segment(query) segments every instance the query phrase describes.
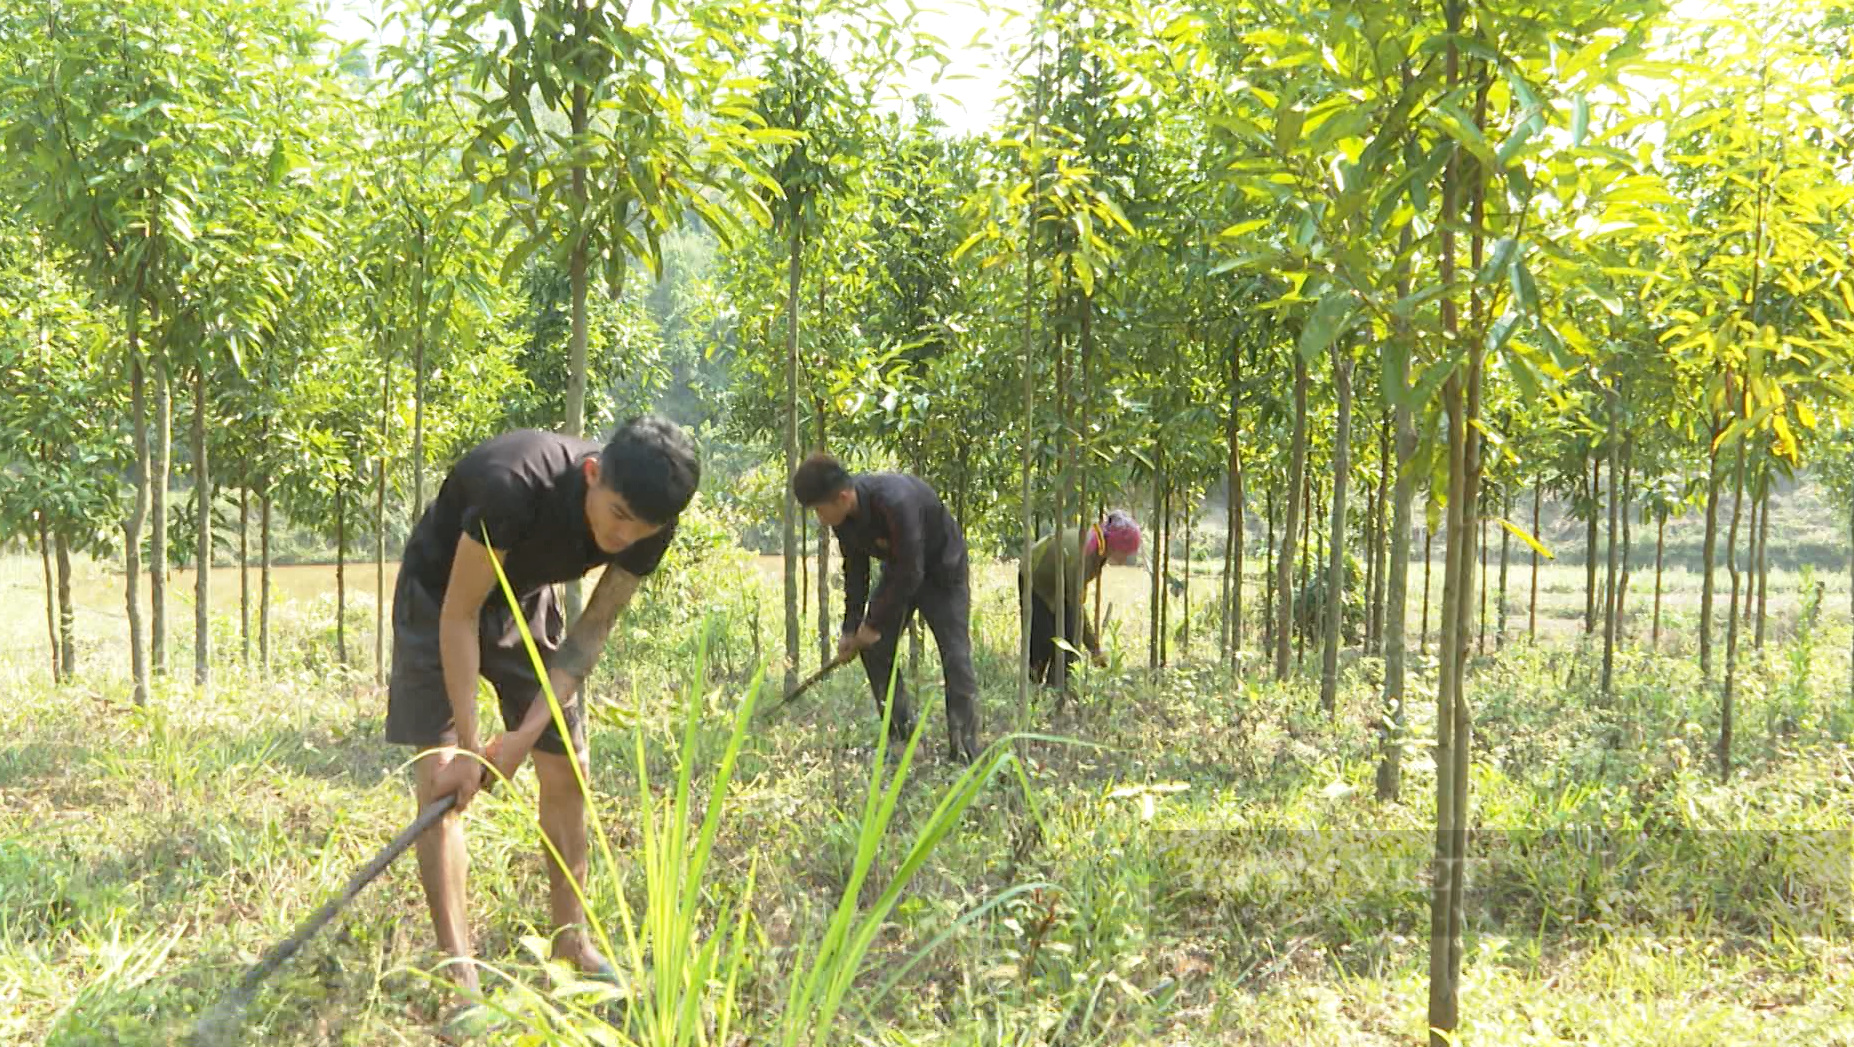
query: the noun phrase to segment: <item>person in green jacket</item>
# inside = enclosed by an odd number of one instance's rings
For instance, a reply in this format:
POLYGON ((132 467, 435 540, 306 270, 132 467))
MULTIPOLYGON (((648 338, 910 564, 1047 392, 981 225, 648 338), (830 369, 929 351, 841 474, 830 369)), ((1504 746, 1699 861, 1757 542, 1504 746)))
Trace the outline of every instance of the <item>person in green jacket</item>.
MULTIPOLYGON (((1033 547, 1030 560, 1031 616, 1026 626, 1030 634, 1029 656, 1032 679, 1040 683, 1052 682, 1050 671, 1056 649, 1055 609, 1060 587, 1065 608, 1063 629, 1072 648, 1078 633, 1097 665, 1104 661, 1092 621, 1085 615, 1081 593, 1088 582, 1098 582, 1105 564, 1124 565, 1140 550, 1141 532, 1133 518, 1123 510, 1115 510, 1101 523, 1084 529, 1072 528, 1041 538, 1033 547), (1058 550, 1066 548, 1066 556, 1057 556, 1058 550), (1065 566, 1067 579, 1061 578, 1065 566)), ((1074 652, 1064 650, 1065 669, 1074 661, 1074 652)), ((1025 579, 1019 574, 1020 593, 1025 579)))

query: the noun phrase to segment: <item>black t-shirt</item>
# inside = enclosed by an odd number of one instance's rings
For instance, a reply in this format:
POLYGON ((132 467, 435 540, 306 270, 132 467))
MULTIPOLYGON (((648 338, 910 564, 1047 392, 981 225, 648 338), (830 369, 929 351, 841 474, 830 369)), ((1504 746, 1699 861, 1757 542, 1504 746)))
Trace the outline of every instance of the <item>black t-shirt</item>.
POLYGON ((586 520, 583 462, 601 451, 597 442, 527 428, 497 436, 473 448, 457 462, 407 540, 402 567, 440 601, 447 587, 459 538, 466 532, 481 543, 487 525, 489 547, 504 551, 503 570, 516 593, 523 596, 555 583, 577 579, 600 565, 615 565, 639 578, 655 570, 674 535, 675 523, 613 555, 598 548, 586 520))

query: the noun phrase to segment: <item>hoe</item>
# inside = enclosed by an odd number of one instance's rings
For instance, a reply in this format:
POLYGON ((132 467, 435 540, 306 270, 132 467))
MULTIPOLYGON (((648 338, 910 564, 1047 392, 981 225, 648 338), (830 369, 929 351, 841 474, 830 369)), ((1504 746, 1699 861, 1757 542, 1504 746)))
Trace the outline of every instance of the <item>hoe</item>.
POLYGON ((214 1047, 235 1042, 245 1011, 260 985, 294 955, 368 885, 455 805, 456 795, 448 795, 425 805, 419 812, 414 821, 351 878, 341 893, 328 901, 301 924, 291 936, 271 948, 241 979, 231 992, 196 1024, 191 1040, 194 1047, 214 1047))
MULTIPOLYGON (((248 970, 235 987, 196 1025, 190 1042, 196 1047, 216 1047, 235 1042, 245 1012, 260 985, 280 968, 420 837, 455 806, 456 796, 445 796, 426 805, 409 825, 349 879, 344 889, 301 923, 292 935, 274 946, 248 970)), ((834 659, 795 686, 784 698, 761 715, 762 720, 768 719, 855 656, 855 652, 834 659)), ((485 781, 485 792, 493 783, 485 781)))

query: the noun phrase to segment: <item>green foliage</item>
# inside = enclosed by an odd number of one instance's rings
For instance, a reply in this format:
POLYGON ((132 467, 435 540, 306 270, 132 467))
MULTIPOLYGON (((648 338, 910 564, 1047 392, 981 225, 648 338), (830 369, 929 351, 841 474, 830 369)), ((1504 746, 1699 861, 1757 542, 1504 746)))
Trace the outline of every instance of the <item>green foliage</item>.
POLYGON ((111 331, 96 319, 34 244, 15 228, 0 231, 0 391, 0 522, 10 534, 34 536, 41 517, 51 532, 63 536, 72 550, 106 552, 115 545, 116 477, 125 464, 127 442, 115 422, 122 416, 122 389, 105 372, 105 355, 111 331))
POLYGON ((538 250, 549 250, 560 263, 577 253, 600 265, 606 283, 616 288, 632 258, 657 268, 662 237, 692 216, 713 228, 728 228, 734 217, 719 201, 745 206, 752 200, 733 174, 756 143, 767 140, 744 101, 753 81, 726 74, 751 39, 757 6, 694 3, 657 11, 654 18, 633 22, 619 6, 551 1, 514 4, 443 0, 428 5, 439 68, 456 79, 475 106, 473 133, 464 146, 464 172, 511 205, 495 236, 506 247, 502 273, 507 280, 538 250))
MULTIPOLYGON (((1297 589, 1294 595, 1294 616, 1297 629, 1305 636, 1320 636, 1332 590, 1326 570, 1314 572, 1306 586, 1297 589)), ((1366 597, 1358 584, 1363 574, 1360 563, 1348 553, 1344 562, 1344 587, 1341 592, 1341 633, 1344 643, 1350 644, 1359 642, 1367 612, 1366 597)))
MULTIPOLYGON (((181 472, 273 496, 281 516, 356 553, 390 535, 462 450, 506 426, 609 425, 652 406, 700 428, 707 479, 667 563, 614 636, 597 718, 626 724, 647 859, 599 901, 639 901, 633 965, 662 953, 622 1035, 664 1041, 744 1027, 789 1042, 853 1035, 849 987, 878 962, 891 973, 866 1006, 874 1038, 1162 1042, 1225 1020, 1251 1039, 1338 1039, 1349 1022, 1386 1034, 1422 901, 1346 868, 1201 888, 1140 841, 1159 811, 1325 825, 1427 826, 1427 715, 1408 699, 1411 801, 1364 804, 1374 656, 1346 672, 1348 716, 1309 720, 1302 690, 1234 679, 1179 636, 1181 671, 1138 680, 1115 665, 1076 684, 1084 732, 1119 744, 1117 764, 1054 757, 1059 835, 1036 855, 1020 810, 981 804, 973 776, 952 781, 953 808, 915 808, 880 764, 844 785, 817 739, 746 740, 699 682, 667 710, 653 701, 695 663, 737 685, 764 660, 768 598, 752 558, 785 504, 784 463, 769 456, 793 410, 801 442, 930 478, 960 518, 982 572, 1027 527, 1172 494, 1179 518, 1216 513, 1236 444, 1251 517, 1286 504, 1290 458, 1304 454, 1317 503, 1347 447, 1353 503, 1340 592, 1316 569, 1289 609, 1308 633, 1337 598, 1348 640, 1366 618, 1368 501, 1387 463, 1376 438, 1390 413, 1412 411, 1418 444, 1404 464, 1437 529, 1464 464, 1524 547, 1528 495, 1546 492, 1542 544, 1566 563, 1588 562, 1583 524, 1633 523, 1631 615, 1642 614, 1648 529, 1671 520, 1670 563, 1701 569, 1697 518, 1741 450, 1751 492, 1799 481, 1832 499, 1833 523, 1771 536, 1780 567, 1841 556, 1854 492, 1854 271, 1848 262, 1854 27, 1850 5, 1576 0, 1545 6, 1234 0, 1188 6, 1035 4, 994 57, 1008 84, 991 127, 956 132, 930 98, 896 98, 950 54, 917 13, 874 4, 677 0, 644 8, 570 0, 393 0, 372 45, 339 49, 300 0, 11 0, 0 5, 0 530, 14 543, 46 526, 80 550, 112 554, 137 464, 126 417, 132 370, 159 362, 181 391, 204 379, 211 475, 183 449, 181 472), (763 842, 784 821, 802 827, 775 879, 720 834, 763 842), (1331 988, 1301 966, 1306 941, 1325 949, 1357 1014, 1307 1004, 1331 988), (1352 432, 1339 431, 1333 394, 1348 374, 1360 395, 1352 432), (932 846, 881 859, 883 834, 901 827, 932 846), (795 402, 787 402, 785 309, 797 316, 795 402), (1300 427, 1291 388, 1298 364, 1312 389, 1300 427)), ((53 984, 0 1019, 0 1036, 128 1039, 194 1002, 275 914, 284 871, 313 883, 391 816, 374 783, 290 781, 365 823, 315 821, 250 781, 288 758, 208 707, 105 716, 112 746, 60 734, 30 703, 0 703, 32 730, 82 750, 62 811, 116 789, 119 809, 195 816, 247 796, 267 820, 174 826, 148 869, 110 838, 73 843, 71 856, 0 834, 0 897, 52 899, 42 914, 0 918, 0 985, 53 984), (130 869, 113 880, 43 873, 95 861, 130 869)), ((1485 824, 1735 827, 1747 822, 1836 824, 1847 730, 1841 609, 1804 579, 1739 679, 1743 781, 1714 787, 1696 769, 1721 713, 1687 661, 1693 582, 1680 571, 1659 653, 1622 628, 1609 689, 1580 652, 1511 646, 1473 669, 1475 811, 1485 824)), ((1498 1001, 1463 1037, 1521 1038, 1506 1017, 1615 1042, 1652 1041, 1663 1026, 1618 1016, 1608 985, 1653 998, 1717 973, 1692 957, 1753 948, 1787 992, 1846 972, 1813 948, 1799 855, 1678 851, 1625 883, 1648 903, 1700 888, 1716 916, 1680 924, 1674 948, 1633 951, 1588 929, 1634 912, 1563 869, 1493 872, 1476 990, 1498 1001)), ((304 700, 329 670, 327 598, 291 613, 265 717, 308 706, 328 748, 366 745, 364 728, 304 700)), ((1016 627, 1008 583, 980 580, 986 691, 1006 690, 1016 627)), ((289 986, 353 1002, 361 1040, 391 1031, 377 972, 346 970, 289 986)), ((516 1007, 563 1040, 610 1031, 547 1000, 535 973, 516 1007)), ((401 952, 384 901, 334 958, 401 952)), ((512 889, 495 886, 494 946, 521 962, 512 889)), ((1715 1040, 1765 1035, 1742 1007, 1703 1015, 1715 1040)), ((1254 581, 1270 520, 1236 518, 1254 581)), ((40 775, 29 741, 0 755, 0 775, 40 775)), ((41 794, 3 789, 0 806, 37 826, 41 794)), ((319 1034, 280 1006, 267 1019, 300 1041, 319 1034)), ((1140 631, 1125 608, 1108 633, 1140 631)), ((1548 628, 1581 613, 1548 605, 1548 628)), ((341 628, 369 627, 364 601, 341 628)))
MULTIPOLYGON (((605 298, 590 304, 588 337, 588 434, 608 433, 622 420, 653 408, 669 386, 672 360, 653 320, 636 299, 615 302, 605 298)), ((503 394, 505 424, 549 429, 565 413, 566 381, 571 372, 569 347, 570 293, 566 271, 543 263, 532 263, 523 275, 524 298, 518 316, 530 325, 518 362, 531 395, 523 400, 505 386, 503 394)))

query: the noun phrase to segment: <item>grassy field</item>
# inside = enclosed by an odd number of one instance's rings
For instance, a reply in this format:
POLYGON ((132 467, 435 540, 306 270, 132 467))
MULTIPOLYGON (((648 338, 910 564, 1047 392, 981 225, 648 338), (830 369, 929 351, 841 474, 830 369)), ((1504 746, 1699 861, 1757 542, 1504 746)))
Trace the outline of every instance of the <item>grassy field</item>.
MULTIPOLYGON (((1318 713, 1316 680, 1235 678, 1213 663, 1214 619, 1164 675, 1144 672, 1146 574, 1111 571, 1117 664, 1082 680, 1067 710, 1039 697, 1029 727, 1075 740, 1025 745, 1027 793, 1002 773, 934 851, 884 926, 832 1039, 815 1029, 802 1042, 893 1044, 1381 1044, 1417 1042, 1423 1032, 1433 767, 1414 746, 1399 801, 1373 799, 1375 659, 1349 659, 1337 718, 1318 713), (914 957, 921 960, 879 1001, 873 991, 914 957)), ((1592 693, 1592 653, 1577 642, 1582 569, 1550 567, 1541 584, 1541 644, 1513 643, 1474 664, 1477 844, 1463 993, 1465 1044, 1854 1044, 1848 828, 1854 824, 1854 700, 1849 699, 1846 576, 1822 576, 1831 594, 1820 623, 1797 635, 1795 576, 1773 576, 1771 643, 1746 661, 1738 707, 1738 776, 1720 785, 1709 757, 1719 703, 1690 660, 1696 580, 1670 575, 1666 651, 1625 648, 1613 697, 1592 693)), ((84 564, 77 623, 85 661, 76 687, 50 685, 35 561, 9 559, 0 575, 19 607, 0 640, 0 1043, 173 1043, 265 947, 283 936, 412 816, 403 752, 381 742, 383 701, 371 687, 371 604, 364 592, 350 611, 355 672, 334 665, 330 572, 293 568, 280 583, 275 663, 268 679, 228 663, 205 698, 190 687, 190 579, 176 578, 174 667, 145 710, 126 703, 117 578, 84 564)), ((752 919, 734 1043, 766 1043, 778 1027, 790 975, 849 882, 878 729, 863 682, 846 672, 744 744, 701 895, 709 909, 741 899, 752 919)), ((618 867, 595 860, 591 911, 613 921, 619 895, 643 905, 638 788, 628 761, 635 729, 657 797, 683 754, 711 766, 754 669, 780 629, 776 583, 765 562, 716 550, 673 565, 626 622, 595 682, 594 787, 618 867), (707 626, 712 677, 692 743, 681 738, 678 689, 707 626)), ((410 860, 387 875, 265 990, 250 1014, 249 1043, 426 1044, 439 997, 417 972, 436 960, 410 860)), ((552 977, 522 945, 545 919, 544 882, 527 775, 471 813, 472 909, 483 957, 529 986, 552 977)), ((870 904, 956 774, 947 762, 931 644, 923 745, 861 903, 870 904)), ((1015 717, 1013 590, 1009 565, 991 566, 977 580, 978 661, 988 740, 1015 717)), ((214 579, 222 650, 236 654, 236 573, 214 579)), ((1422 667, 1411 706, 1415 738, 1428 737, 1434 708, 1422 667)), ((1193 605, 1212 607, 1217 585, 1193 578, 1193 605)), ((583 1029, 532 1042, 601 1042, 583 1029)), ((371 592, 371 567, 349 583, 371 592)))

